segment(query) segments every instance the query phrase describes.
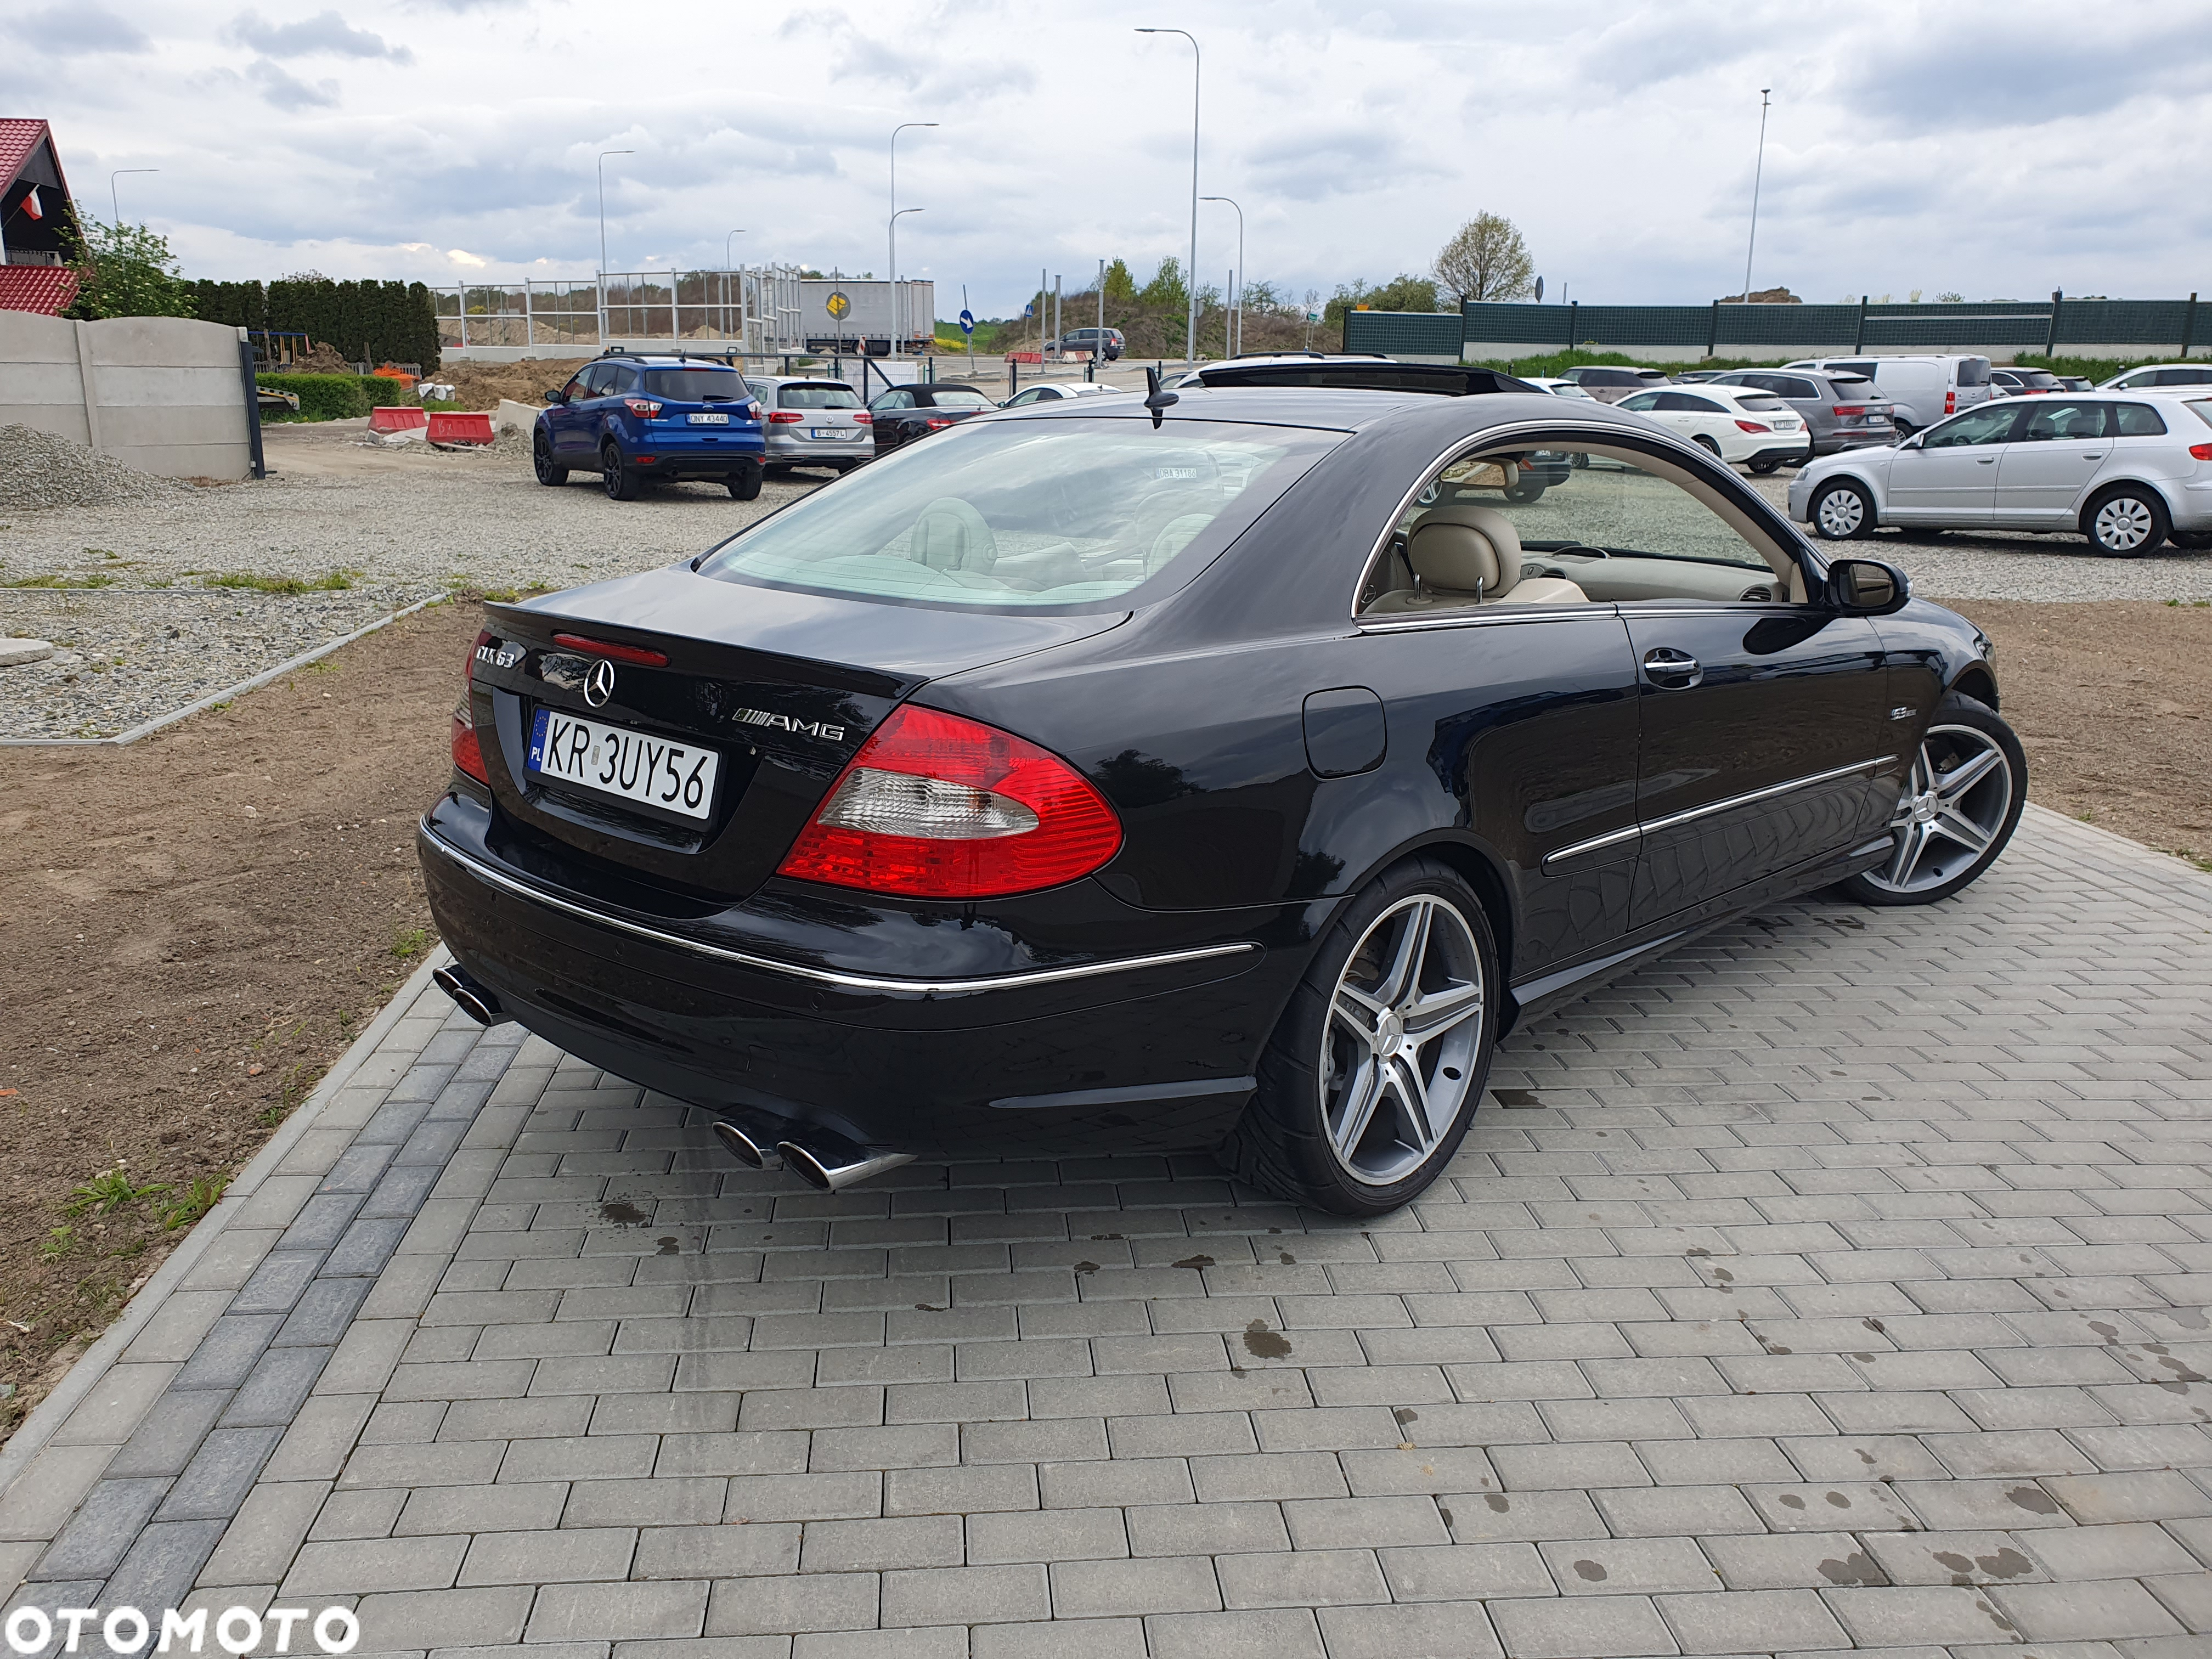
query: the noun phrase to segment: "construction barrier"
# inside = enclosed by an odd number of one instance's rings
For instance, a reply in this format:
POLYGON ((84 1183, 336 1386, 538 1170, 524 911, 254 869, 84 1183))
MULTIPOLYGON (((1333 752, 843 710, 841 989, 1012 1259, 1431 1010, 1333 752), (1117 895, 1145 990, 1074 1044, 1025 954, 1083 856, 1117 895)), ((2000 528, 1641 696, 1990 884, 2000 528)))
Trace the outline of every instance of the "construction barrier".
POLYGON ((492 414, 489 411, 432 411, 428 414, 428 437, 431 442, 490 445, 494 441, 492 414))
POLYGON ((373 408, 368 416, 370 429, 380 434, 424 428, 430 419, 428 412, 416 406, 401 405, 389 405, 373 408))

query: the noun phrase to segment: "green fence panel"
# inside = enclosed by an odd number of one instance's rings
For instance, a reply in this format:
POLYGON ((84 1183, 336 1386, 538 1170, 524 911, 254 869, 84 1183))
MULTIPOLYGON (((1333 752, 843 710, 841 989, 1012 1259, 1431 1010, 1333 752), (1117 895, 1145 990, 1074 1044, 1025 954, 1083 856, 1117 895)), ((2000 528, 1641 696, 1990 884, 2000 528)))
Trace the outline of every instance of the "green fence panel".
POLYGON ((1462 305, 1460 323, 1462 340, 1534 345, 1550 350, 1564 349, 1570 343, 1570 315, 1576 308, 1568 306, 1468 301, 1462 305))
POLYGON ((1344 313, 1343 349, 1347 352, 1377 352, 1394 356, 1439 356, 1456 361, 1461 355, 1462 321, 1451 313, 1354 311, 1344 313))

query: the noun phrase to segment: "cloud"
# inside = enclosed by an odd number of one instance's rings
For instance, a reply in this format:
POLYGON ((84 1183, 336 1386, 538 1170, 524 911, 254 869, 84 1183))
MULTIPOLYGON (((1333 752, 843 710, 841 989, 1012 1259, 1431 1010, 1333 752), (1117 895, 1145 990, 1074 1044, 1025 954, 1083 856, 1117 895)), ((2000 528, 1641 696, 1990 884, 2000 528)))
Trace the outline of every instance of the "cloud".
POLYGON ((226 31, 229 38, 270 58, 292 58, 316 54, 387 60, 400 64, 413 64, 414 55, 407 46, 390 45, 374 33, 349 27, 337 10, 327 10, 298 22, 283 25, 272 24, 251 9, 240 13, 226 31))
POLYGON ((334 80, 325 80, 309 86, 266 58, 258 58, 247 68, 245 77, 257 85, 264 101, 277 108, 290 111, 315 106, 334 106, 338 101, 339 86, 334 80))
POLYGON ((58 6, 21 15, 8 25, 9 32, 21 40, 56 58, 103 52, 139 55, 150 50, 152 45, 144 33, 134 24, 99 6, 58 6))

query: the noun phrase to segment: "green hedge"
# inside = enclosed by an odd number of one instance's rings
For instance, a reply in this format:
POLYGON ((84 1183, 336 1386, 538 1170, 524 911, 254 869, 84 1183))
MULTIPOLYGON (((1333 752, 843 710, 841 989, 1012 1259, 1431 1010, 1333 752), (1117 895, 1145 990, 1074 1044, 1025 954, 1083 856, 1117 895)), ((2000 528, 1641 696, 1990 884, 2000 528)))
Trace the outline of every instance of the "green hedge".
POLYGON ((416 399, 404 384, 389 377, 328 374, 260 374, 255 378, 261 386, 297 395, 301 400, 299 420, 319 421, 365 416, 373 407, 395 405, 411 406, 416 399))
POLYGON ((426 372, 434 370, 441 356, 434 300, 423 284, 374 281, 337 283, 315 276, 270 283, 200 281, 189 285, 196 314, 203 319, 257 330, 304 331, 315 341, 329 343, 350 362, 365 351, 373 362, 419 362, 426 372))

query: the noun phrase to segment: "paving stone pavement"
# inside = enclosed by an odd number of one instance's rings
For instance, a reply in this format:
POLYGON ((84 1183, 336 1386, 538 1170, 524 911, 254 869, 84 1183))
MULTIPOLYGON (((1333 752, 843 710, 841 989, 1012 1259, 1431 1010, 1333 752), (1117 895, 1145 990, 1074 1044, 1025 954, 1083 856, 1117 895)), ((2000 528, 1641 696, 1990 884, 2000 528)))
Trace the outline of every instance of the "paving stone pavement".
POLYGON ((2032 808, 2013 850, 1974 890, 1932 909, 1881 912, 1810 900, 1740 922, 1513 1036, 1451 1175, 1407 1212, 1359 1226, 1235 1188, 1204 1156, 920 1166, 834 1197, 731 1166, 696 1111, 605 1074, 509 1026, 480 1033, 418 982, 213 1216, 0 1464, 0 1585, 10 1607, 353 1607, 368 1652, 455 1659, 1131 1659, 1881 1654, 1895 1658, 2200 1659, 2212 1652, 2212 878, 2104 833, 2032 808))

